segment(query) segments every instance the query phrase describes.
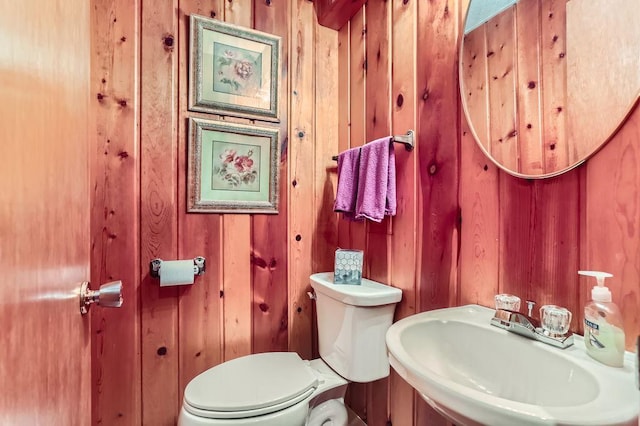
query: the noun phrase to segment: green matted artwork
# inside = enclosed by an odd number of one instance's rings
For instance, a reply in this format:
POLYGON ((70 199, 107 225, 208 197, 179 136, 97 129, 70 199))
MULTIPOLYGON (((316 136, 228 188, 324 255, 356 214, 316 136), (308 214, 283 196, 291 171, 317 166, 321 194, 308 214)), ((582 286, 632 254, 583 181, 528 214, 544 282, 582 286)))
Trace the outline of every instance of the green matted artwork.
POLYGON ((190 59, 189 88, 189 109, 194 111, 236 116, 269 121, 278 122, 278 72, 280 65, 280 37, 196 15, 190 15, 190 59))
POLYGON ((187 208, 189 212, 232 213, 261 213, 274 214, 278 213, 279 129, 193 118, 189 118, 188 163, 188 195, 187 208))

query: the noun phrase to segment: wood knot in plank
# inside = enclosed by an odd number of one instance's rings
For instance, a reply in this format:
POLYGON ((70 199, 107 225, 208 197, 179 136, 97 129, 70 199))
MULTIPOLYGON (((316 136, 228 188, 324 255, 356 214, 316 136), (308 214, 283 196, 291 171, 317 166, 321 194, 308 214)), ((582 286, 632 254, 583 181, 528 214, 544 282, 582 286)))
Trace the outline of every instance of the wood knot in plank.
POLYGON ((267 267, 267 263, 262 257, 258 256, 255 256, 252 252, 251 257, 251 263, 258 267, 259 268, 264 269, 267 267))
POLYGON ((166 34, 163 39, 163 43, 165 48, 165 50, 169 50, 169 51, 173 50, 174 42, 174 36, 170 34, 166 34))

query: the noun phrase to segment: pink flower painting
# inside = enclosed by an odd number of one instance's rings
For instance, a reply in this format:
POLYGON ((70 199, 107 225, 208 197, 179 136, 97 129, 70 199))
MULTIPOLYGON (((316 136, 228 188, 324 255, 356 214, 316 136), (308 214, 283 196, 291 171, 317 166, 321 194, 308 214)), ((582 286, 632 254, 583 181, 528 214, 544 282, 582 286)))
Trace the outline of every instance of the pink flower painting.
POLYGON ((253 51, 216 42, 214 45, 214 69, 213 90, 217 92, 253 98, 257 97, 262 86, 262 53, 253 51))
POLYGON ((254 153, 253 149, 249 149, 244 153, 239 153, 237 149, 225 148, 218 156, 217 164, 214 164, 213 171, 213 188, 228 189, 254 190, 258 183, 258 171, 257 164, 254 160, 254 153))

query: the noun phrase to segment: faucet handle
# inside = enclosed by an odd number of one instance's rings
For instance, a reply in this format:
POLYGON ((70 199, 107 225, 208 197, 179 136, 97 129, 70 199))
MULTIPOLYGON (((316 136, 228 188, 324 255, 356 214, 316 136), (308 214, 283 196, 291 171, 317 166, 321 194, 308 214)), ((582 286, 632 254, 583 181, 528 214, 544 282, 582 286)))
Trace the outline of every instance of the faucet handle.
POLYGON ((554 305, 545 305, 540 308, 541 320, 542 326, 546 334, 554 336, 560 336, 564 335, 569 331, 572 315, 570 311, 566 308, 554 305))
POLYGON ((520 308, 520 298, 514 295, 508 294, 502 293, 504 294, 498 294, 494 296, 495 306, 496 309, 506 309, 517 312, 520 308))
POLYGON ((528 316, 531 317, 532 317, 532 312, 536 302, 532 300, 526 300, 528 316))

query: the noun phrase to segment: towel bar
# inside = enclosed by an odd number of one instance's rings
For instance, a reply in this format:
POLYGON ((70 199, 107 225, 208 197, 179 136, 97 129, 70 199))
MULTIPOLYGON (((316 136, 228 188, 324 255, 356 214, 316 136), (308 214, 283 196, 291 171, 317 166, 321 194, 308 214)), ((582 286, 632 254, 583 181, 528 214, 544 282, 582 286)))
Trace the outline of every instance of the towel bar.
MULTIPOLYGON (((391 142, 404 144, 407 151, 412 151, 414 147, 414 138, 415 132, 409 129, 405 135, 397 135, 391 137, 391 142)), ((337 156, 332 156, 332 160, 337 161, 339 156, 335 155, 337 156)))

